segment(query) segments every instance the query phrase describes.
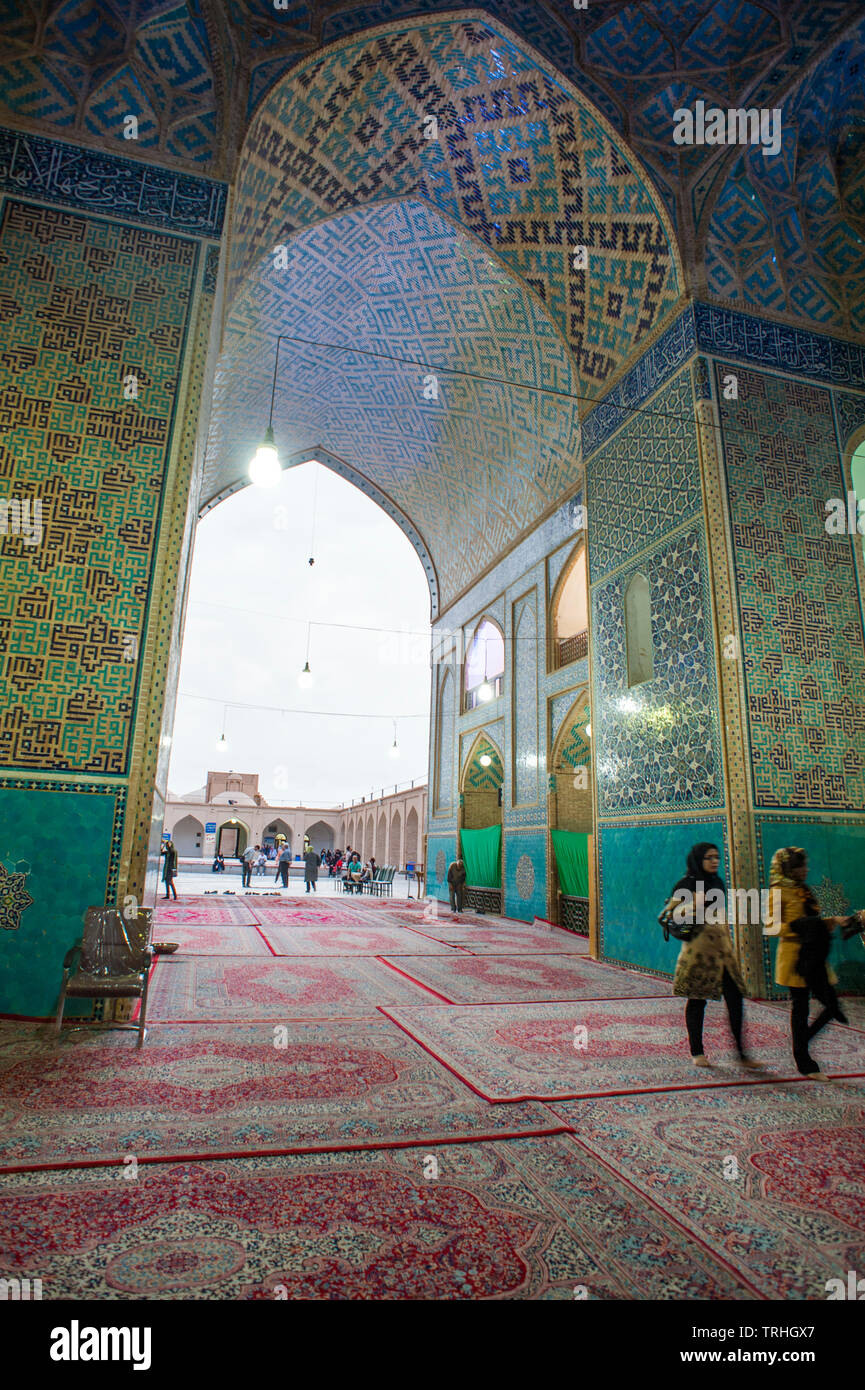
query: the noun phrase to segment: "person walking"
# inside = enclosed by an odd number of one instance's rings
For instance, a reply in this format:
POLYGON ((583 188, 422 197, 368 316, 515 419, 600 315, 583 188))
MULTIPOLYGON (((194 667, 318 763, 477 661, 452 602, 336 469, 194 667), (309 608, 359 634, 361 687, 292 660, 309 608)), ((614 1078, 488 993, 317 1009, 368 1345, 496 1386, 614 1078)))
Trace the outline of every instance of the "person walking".
POLYGON ((281 882, 283 888, 287 888, 288 884, 289 868, 291 860, 291 851, 287 842, 280 851, 277 864, 277 874, 281 882))
POLYGON ((687 857, 685 876, 675 885, 668 906, 676 905, 674 923, 690 935, 683 940, 674 974, 673 995, 686 997, 685 1020, 692 1063, 698 1067, 710 1067, 703 1045, 703 1025, 707 1000, 724 999, 731 1031, 741 1065, 753 1069, 761 1065, 748 1057, 743 1046, 743 1005, 744 985, 726 924, 726 887, 719 874, 720 854, 717 845, 700 843, 692 847, 687 857))
POLYGON ((447 872, 447 880, 449 892, 451 910, 455 913, 461 912, 463 908, 464 888, 466 881, 466 874, 465 863, 461 857, 457 857, 449 866, 447 872))
POLYGON ((317 891, 316 884, 321 860, 319 855, 310 847, 304 855, 304 861, 305 869, 304 873, 307 895, 312 889, 313 893, 317 891))
POLYGON ((845 938, 862 930, 862 912, 849 917, 821 917, 815 892, 807 883, 808 862, 806 852, 797 846, 778 849, 770 863, 770 903, 764 934, 779 937, 775 971, 775 982, 789 989, 791 1000, 791 1033, 794 1062, 800 1075, 815 1081, 829 1081, 819 1064, 810 1054, 809 1043, 830 1021, 849 1022, 840 1007, 835 989, 837 978, 826 962, 832 932, 839 927, 845 938), (822 1011, 809 1024, 809 1001, 812 993, 823 1006, 822 1011))
POLYGON ((165 859, 162 877, 165 887, 165 896, 167 901, 172 894, 176 901, 177 897, 174 881, 177 872, 178 858, 177 851, 170 837, 165 843, 161 852, 165 859))
POLYGON ((246 848, 241 858, 242 878, 242 887, 250 887, 253 864, 257 856, 257 851, 259 847, 252 847, 251 845, 246 848))

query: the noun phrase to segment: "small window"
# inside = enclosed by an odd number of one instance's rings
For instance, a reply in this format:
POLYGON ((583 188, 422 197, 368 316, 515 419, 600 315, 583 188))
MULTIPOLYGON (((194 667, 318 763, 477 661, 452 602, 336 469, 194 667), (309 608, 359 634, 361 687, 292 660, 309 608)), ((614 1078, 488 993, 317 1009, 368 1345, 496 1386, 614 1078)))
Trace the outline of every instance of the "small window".
POLYGON ((581 545, 570 565, 555 601, 552 624, 553 632, 553 669, 557 670, 585 657, 588 651, 588 607, 586 557, 585 546, 581 545))
POLYGON ((631 579, 625 594, 625 613, 628 689, 653 678, 654 670, 650 584, 646 576, 638 574, 631 579))
POLYGON ((503 687, 504 660, 504 638, 501 629, 490 619, 484 618, 476 630, 468 652, 465 664, 465 709, 470 710, 501 695, 503 687))

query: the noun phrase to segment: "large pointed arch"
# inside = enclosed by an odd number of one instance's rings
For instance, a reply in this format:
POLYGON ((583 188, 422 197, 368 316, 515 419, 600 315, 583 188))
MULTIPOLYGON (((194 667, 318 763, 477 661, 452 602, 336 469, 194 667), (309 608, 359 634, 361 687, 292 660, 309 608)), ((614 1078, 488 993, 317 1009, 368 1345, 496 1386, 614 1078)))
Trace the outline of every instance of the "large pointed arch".
POLYGON ((217 372, 202 494, 205 504, 240 482, 266 421, 277 335, 286 335, 288 350, 277 386, 274 432, 283 455, 339 459, 364 490, 377 489, 422 538, 421 557, 429 579, 435 571, 434 614, 579 482, 579 418, 643 339, 674 311, 680 296, 682 269, 667 214, 635 156, 595 109, 532 49, 488 16, 466 13, 396 22, 331 46, 293 68, 268 95, 250 126, 238 167, 223 353, 217 372), (424 139, 425 115, 437 116, 437 138, 424 139))

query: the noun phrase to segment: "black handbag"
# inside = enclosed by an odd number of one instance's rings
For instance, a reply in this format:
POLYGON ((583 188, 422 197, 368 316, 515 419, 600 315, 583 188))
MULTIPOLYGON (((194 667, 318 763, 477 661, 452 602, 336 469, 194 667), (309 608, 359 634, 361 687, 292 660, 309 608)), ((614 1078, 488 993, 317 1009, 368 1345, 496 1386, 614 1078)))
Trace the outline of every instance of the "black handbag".
POLYGON ((668 941, 671 936, 681 941, 686 942, 694 940, 701 930, 701 925, 685 923, 679 923, 675 921, 673 915, 676 910, 672 896, 666 903, 657 919, 664 932, 664 940, 668 941))

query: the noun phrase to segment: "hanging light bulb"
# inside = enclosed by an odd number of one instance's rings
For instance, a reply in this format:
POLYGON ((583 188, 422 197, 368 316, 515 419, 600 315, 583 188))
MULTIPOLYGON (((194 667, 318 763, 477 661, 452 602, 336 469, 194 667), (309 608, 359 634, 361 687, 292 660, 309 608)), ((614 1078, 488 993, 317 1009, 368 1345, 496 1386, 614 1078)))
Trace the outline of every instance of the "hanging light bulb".
POLYGON ((493 699, 494 695, 494 691, 492 685, 485 679, 478 690, 478 701, 485 703, 493 699))
POLYGON ((278 485, 281 475, 281 469, 273 432, 273 415, 281 338, 280 334, 277 338, 269 417, 268 424, 263 441, 249 465, 249 476, 254 485, 264 488, 271 488, 278 485))
POLYGON ((587 723, 585 730, 586 736, 590 739, 592 735, 591 723, 587 723))
POLYGON ((306 654, 306 661, 304 666, 297 679, 298 687, 305 689, 311 687, 314 683, 314 678, 310 668, 309 659, 311 628, 311 623, 308 623, 306 654))
POLYGON ((282 472, 276 447, 272 428, 268 427, 263 441, 250 463, 249 468, 249 474, 251 482, 258 487, 269 488, 277 486, 280 480, 282 472))
POLYGON ((218 752, 227 752, 228 744, 225 733, 225 728, 227 712, 227 705, 224 707, 223 724, 221 736, 217 741, 215 746, 218 752))
POLYGON ((397 737, 396 721, 394 721, 394 740, 389 752, 389 757, 392 759, 397 759, 400 755, 400 751, 398 746, 397 737))
POLYGON ((485 768, 490 766, 492 762, 492 757, 488 754, 482 754, 479 760, 481 766, 485 768))

